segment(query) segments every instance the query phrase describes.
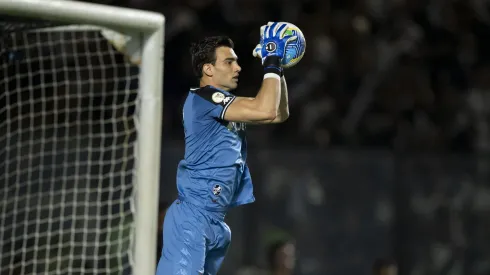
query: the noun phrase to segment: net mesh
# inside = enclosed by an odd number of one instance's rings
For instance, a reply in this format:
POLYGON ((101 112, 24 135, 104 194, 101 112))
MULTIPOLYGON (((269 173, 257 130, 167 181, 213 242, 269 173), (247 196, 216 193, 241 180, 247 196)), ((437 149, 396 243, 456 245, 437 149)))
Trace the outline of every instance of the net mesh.
POLYGON ((45 29, 49 24, 23 24, 2 22, 0 44, 0 182, 0 274, 131 274, 134 205, 133 200, 135 190, 134 151, 137 139, 138 68, 127 62, 97 30, 71 29, 45 29))

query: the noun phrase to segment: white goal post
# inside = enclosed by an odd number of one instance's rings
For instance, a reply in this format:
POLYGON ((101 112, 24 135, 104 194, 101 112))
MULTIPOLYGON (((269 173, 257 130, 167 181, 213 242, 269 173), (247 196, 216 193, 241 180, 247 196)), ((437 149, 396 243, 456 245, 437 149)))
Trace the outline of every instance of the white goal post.
MULTIPOLYGON (((157 218, 159 187, 161 132, 163 96, 163 73, 164 31, 165 19, 163 15, 156 13, 110 6, 72 1, 54 0, 0 0, 0 19, 4 15, 27 20, 33 19, 65 24, 74 28, 87 29, 97 26, 104 37, 133 63, 139 65, 136 111, 134 124, 137 132, 137 139, 133 152, 135 164, 132 174, 135 186, 131 210, 134 214, 130 261, 132 274, 143 275, 154 274, 156 264, 157 218)), ((53 271, 49 270, 51 274, 84 274, 83 270, 76 270, 69 267, 65 271, 58 267, 53 271)), ((6 213, 11 210, 9 202, 0 203, 0 218, 7 217, 11 219, 6 213)), ((13 152, 4 153, 0 150, 0 162, 5 170, 9 169, 9 160, 1 160, 5 155, 12 156, 13 152)), ((26 263, 32 261, 29 248, 21 247, 24 251, 21 257, 26 263)), ((0 268, 1 274, 15 274, 8 268, 9 262, 2 262, 0 268)), ((11 127, 10 123, 16 127, 16 121, 4 123, 0 121, 0 131, 11 127)), ((0 132, 1 146, 18 133, 8 134, 4 138, 0 132)), ((9 86, 12 79, 5 79, 0 73, 0 84, 9 86)), ((0 106, 0 117, 9 112, 9 107, 0 106)), ((106 267, 107 273, 102 270, 99 274, 117 274, 118 270, 110 270, 106 267)), ((0 186, 0 195, 10 198, 7 187, 2 191, 0 186)), ((97 81, 88 80, 82 85, 99 85, 97 81)), ((72 261, 79 255, 68 255, 65 260, 72 261)), ((124 159, 114 159, 113 168, 120 161, 124 163, 124 159)), ((28 141, 26 146, 35 147, 34 141, 28 141)), ((26 221, 28 212, 16 206, 19 216, 22 210, 26 212, 26 221)), ((23 177, 20 169, 15 177, 23 177)), ((69 27, 55 27, 53 29, 60 28, 69 31, 69 27)), ((73 149, 74 151, 84 153, 83 149, 73 149)), ((48 270, 47 266, 45 270, 37 270, 38 274, 48 270)), ((31 230, 30 224, 26 223, 25 228, 31 230)), ((65 259, 62 254, 60 249, 58 257, 65 259)), ((123 107, 115 106, 114 113, 118 110, 123 107)), ((29 156, 35 156, 34 152, 28 151, 29 156)), ((65 148, 67 157, 71 151, 65 148)), ((74 235, 79 232, 73 230, 70 234, 74 235)), ((24 270, 24 274, 35 274, 35 272, 29 273, 24 270)), ((23 160, 24 156, 19 156, 19 161, 23 160)), ((3 96, 0 90, 0 102, 3 96)), ((32 100, 32 106, 38 104, 32 100)), ((81 138, 79 144, 85 144, 81 138)), ((69 250, 73 253, 79 253, 75 250, 69 250)), ((32 129, 37 129, 33 122, 32 129)), ((110 173, 117 173, 111 168, 110 173)), ((7 261, 14 261, 11 259, 3 258, 7 261)), ((36 73, 32 73, 32 77, 36 77, 36 73)), ((86 111, 80 109, 80 114, 86 111)), ((32 115, 39 116, 40 112, 32 115)), ((120 144, 121 149, 126 145, 120 144)), ((5 176, 6 182, 10 179, 5 176)), ((51 31, 47 27, 46 32, 51 31)), ((17 217, 13 217, 14 223, 17 217)), ((1 257, 7 257, 5 253, 1 257)), ((13 180, 14 184, 19 184, 13 180)))

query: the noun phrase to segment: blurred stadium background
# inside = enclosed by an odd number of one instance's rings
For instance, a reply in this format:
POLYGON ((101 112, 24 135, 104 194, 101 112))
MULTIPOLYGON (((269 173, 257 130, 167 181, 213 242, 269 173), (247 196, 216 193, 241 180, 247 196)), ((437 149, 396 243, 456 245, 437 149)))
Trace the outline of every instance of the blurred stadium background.
POLYGON ((399 264, 399 274, 409 275, 477 275, 490 274, 490 154, 489 116, 490 100, 490 26, 489 1, 419 0, 260 0, 222 0, 169 1, 131 0, 126 5, 161 11, 167 15, 167 31, 165 77, 164 147, 162 157, 162 200, 171 200, 174 193, 174 174, 176 163, 182 154, 182 133, 179 108, 186 90, 193 79, 189 65, 188 44, 204 35, 224 33, 235 39, 243 71, 237 93, 251 96, 260 82, 260 64, 251 57, 251 50, 257 42, 258 26, 270 20, 291 21, 303 30, 307 40, 307 52, 299 65, 285 72, 289 84, 291 116, 286 123, 270 127, 249 127, 250 164, 256 190, 257 203, 233 211, 228 215, 234 242, 222 274, 236 274, 240 266, 266 266, 268 244, 285 236, 296 240, 296 274, 339 275, 369 274, 376 257, 394 258, 399 264))
POLYGON ((294 273, 279 273, 275 275, 348 275, 369 274, 376 258, 394 258, 398 264, 400 275, 490 275, 490 53, 490 0, 165 0, 99 0, 94 2, 162 12, 167 17, 165 60, 161 202, 171 202, 175 196, 175 168, 183 153, 180 107, 187 89, 195 83, 190 66, 188 43, 207 35, 225 34, 234 39, 242 70, 238 94, 252 96, 261 81, 261 65, 250 55, 258 40, 260 26, 268 21, 289 21, 301 28, 307 40, 307 52, 299 65, 285 72, 289 84, 291 117, 286 123, 267 127, 248 127, 248 138, 250 146, 249 161, 255 186, 257 203, 230 211, 227 218, 232 231, 232 246, 220 275, 258 274, 267 269, 269 246, 279 240, 292 240, 296 248, 294 273))

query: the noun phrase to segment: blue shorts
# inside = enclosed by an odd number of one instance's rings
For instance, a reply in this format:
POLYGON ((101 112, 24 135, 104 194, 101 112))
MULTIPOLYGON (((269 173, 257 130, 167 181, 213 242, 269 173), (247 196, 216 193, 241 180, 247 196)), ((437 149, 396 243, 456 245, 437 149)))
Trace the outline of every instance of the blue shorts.
POLYGON ((185 201, 177 200, 168 209, 164 220, 163 231, 163 244, 162 255, 159 261, 156 274, 159 275, 195 275, 199 274, 212 275, 216 274, 221 266, 231 241, 231 232, 228 226, 224 221, 224 213, 212 212, 204 210, 185 201))

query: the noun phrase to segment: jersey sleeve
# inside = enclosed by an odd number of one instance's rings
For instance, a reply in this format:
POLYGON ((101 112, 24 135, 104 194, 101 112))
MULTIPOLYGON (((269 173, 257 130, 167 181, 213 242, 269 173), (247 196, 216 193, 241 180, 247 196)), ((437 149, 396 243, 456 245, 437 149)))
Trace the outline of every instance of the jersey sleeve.
POLYGON ((197 96, 193 106, 194 111, 197 115, 205 117, 210 117, 219 119, 223 120, 226 112, 228 108, 235 99, 235 96, 213 88, 211 87, 205 87, 200 89, 195 92, 197 96))

